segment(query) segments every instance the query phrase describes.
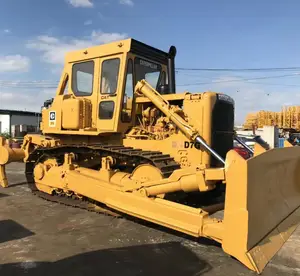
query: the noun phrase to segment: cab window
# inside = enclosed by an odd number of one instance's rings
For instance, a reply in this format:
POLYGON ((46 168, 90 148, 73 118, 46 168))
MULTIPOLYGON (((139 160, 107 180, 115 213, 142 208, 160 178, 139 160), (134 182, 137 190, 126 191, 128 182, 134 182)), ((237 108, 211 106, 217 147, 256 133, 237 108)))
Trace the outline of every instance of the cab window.
POLYGON ((93 89, 94 69, 94 61, 87 61, 89 62, 85 62, 74 64, 72 68, 72 89, 75 96, 90 96, 92 93, 93 89))
POLYGON ((102 65, 101 82, 101 94, 114 94, 117 92, 118 82, 119 71, 120 63, 120 59, 118 58, 114 58, 116 59, 111 59, 103 61, 102 65))
POLYGON ((102 101, 99 106, 99 119, 101 119, 108 120, 113 118, 115 103, 112 101, 102 101))
POLYGON ((159 82, 161 71, 162 70, 161 65, 144 59, 139 58, 135 58, 135 70, 136 82, 141 81, 139 80, 145 79, 153 88, 157 89, 159 82))
POLYGON ((167 85, 167 78, 166 73, 167 72, 163 71, 161 76, 160 85, 167 85))
POLYGON ((127 66, 127 70, 125 84, 125 89, 124 93, 123 102, 122 114, 121 118, 123 122, 130 122, 131 120, 132 109, 133 101, 134 90, 133 83, 133 63, 131 59, 129 59, 128 62, 127 66))

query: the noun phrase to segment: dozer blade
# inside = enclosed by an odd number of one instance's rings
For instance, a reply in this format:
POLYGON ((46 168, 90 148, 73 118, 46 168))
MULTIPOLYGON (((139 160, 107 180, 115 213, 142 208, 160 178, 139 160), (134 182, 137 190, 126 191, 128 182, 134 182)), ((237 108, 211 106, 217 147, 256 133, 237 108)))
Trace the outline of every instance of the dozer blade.
POLYGON ((239 154, 232 150, 227 153, 225 169, 226 173, 226 194, 224 216, 224 228, 222 246, 224 251, 238 259, 251 269, 261 273, 264 268, 270 260, 277 252, 297 227, 300 220, 300 147, 288 147, 269 150, 247 160, 243 159, 239 154))

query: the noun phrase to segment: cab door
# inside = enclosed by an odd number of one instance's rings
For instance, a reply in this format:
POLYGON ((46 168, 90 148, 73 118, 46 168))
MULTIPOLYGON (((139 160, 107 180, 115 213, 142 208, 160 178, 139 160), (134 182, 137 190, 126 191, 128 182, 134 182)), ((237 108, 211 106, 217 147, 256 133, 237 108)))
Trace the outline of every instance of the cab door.
POLYGON ((135 108, 134 86, 135 81, 134 74, 134 62, 133 64, 134 57, 131 53, 127 55, 125 70, 122 95, 121 107, 122 105, 121 116, 121 120, 119 123, 118 132, 120 132, 124 133, 134 124, 133 120, 135 113, 134 106, 135 108))
POLYGON ((98 97, 98 117, 97 128, 99 132, 116 132, 120 111, 120 100, 122 92, 122 85, 123 79, 122 72, 124 72, 124 67, 122 55, 115 55, 100 59, 100 73, 98 97))

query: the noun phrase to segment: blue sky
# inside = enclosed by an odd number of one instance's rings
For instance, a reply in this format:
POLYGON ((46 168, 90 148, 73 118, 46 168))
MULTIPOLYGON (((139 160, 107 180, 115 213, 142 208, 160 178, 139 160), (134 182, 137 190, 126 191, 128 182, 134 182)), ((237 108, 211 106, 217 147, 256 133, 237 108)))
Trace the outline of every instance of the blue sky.
MULTIPOLYGON (((224 0, 216 1, 189 0, 183 1, 133 0, 8 0, 1 1, 0 22, 0 108, 39 110, 44 100, 54 95, 56 89, 40 88, 12 87, 16 81, 35 81, 46 80, 50 83, 56 83, 59 78, 65 52, 71 50, 90 46, 124 38, 131 37, 167 51, 172 44, 177 47, 177 55, 176 66, 187 68, 245 68, 296 67, 300 66, 300 44, 299 33, 300 19, 299 14, 300 2, 296 0, 281 1, 277 0, 252 1, 224 0)), ((247 112, 263 109, 279 110, 282 105, 300 104, 299 71, 253 72, 238 71, 234 72, 179 71, 177 75, 177 91, 200 92, 210 90, 227 93, 236 100, 236 122, 242 122, 247 112), (269 78, 244 81, 244 79, 267 77, 269 78)))

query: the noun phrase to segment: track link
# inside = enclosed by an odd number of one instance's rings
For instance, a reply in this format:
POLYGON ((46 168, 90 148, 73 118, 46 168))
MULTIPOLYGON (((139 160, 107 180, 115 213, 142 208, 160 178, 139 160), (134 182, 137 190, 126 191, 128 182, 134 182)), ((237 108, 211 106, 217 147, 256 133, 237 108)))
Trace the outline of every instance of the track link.
POLYGON ((29 188, 31 189, 32 193, 45 200, 58 203, 69 206, 103 214, 115 217, 122 217, 121 214, 109 208, 103 204, 97 202, 92 199, 84 197, 81 199, 75 199, 64 194, 57 195, 57 194, 50 195, 38 190, 35 184, 33 173, 34 168, 36 164, 48 158, 56 158, 59 162, 63 163, 63 157, 65 153, 72 152, 80 156, 80 154, 91 154, 97 156, 100 162, 102 157, 110 156, 129 163, 128 169, 131 171, 140 164, 150 164, 160 169, 163 177, 166 178, 170 176, 174 170, 179 169, 180 165, 169 155, 158 151, 144 151, 140 149, 136 149, 131 147, 125 147, 121 145, 110 145, 94 144, 92 145, 85 146, 73 145, 65 145, 49 148, 37 148, 31 153, 26 165, 26 176, 29 188))
POLYGON ((38 191, 32 191, 33 194, 36 195, 41 198, 48 201, 53 202, 72 207, 86 210, 92 212, 94 212, 115 217, 121 217, 121 214, 118 213, 111 210, 106 207, 103 207, 96 203, 92 203, 89 199, 81 200, 77 200, 71 199, 64 195, 60 196, 56 195, 50 195, 37 190, 38 191))

